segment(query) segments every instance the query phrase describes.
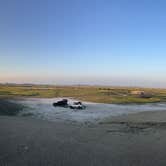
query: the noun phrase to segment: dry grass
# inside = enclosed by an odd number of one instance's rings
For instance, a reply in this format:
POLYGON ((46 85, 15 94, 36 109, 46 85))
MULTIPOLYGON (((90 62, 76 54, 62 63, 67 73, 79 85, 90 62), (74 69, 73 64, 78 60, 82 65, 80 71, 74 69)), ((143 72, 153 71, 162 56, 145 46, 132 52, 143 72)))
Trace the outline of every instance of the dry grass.
POLYGON ((140 88, 116 87, 109 87, 89 86, 55 86, 35 85, 31 85, 27 86, 23 85, 0 85, 0 97, 4 98, 5 97, 39 97, 43 98, 64 97, 71 97, 82 100, 103 103, 124 103, 122 104, 129 103, 140 103, 159 102, 165 102, 166 100, 166 89, 160 89, 140 88), (140 98, 139 96, 133 95, 132 96, 131 91, 138 90, 145 91, 145 92, 153 94, 151 98, 140 98))

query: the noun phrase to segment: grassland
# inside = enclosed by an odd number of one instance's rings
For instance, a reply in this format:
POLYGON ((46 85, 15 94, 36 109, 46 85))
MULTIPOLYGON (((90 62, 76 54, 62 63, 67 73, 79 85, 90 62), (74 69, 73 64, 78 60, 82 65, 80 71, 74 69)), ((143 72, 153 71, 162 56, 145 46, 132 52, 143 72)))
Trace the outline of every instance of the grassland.
POLYGON ((166 89, 161 89, 139 88, 117 87, 112 87, 90 86, 57 86, 35 85, 15 85, 1 84, 0 87, 0 98, 6 98, 27 97, 45 98, 62 97, 71 97, 75 98, 79 100, 96 102, 101 103, 117 103, 121 104, 134 103, 144 103, 161 102, 165 102, 166 100, 166 89), (144 91, 148 93, 152 94, 152 96, 148 98, 144 98, 140 97, 137 95, 132 95, 131 92, 134 91, 144 91))

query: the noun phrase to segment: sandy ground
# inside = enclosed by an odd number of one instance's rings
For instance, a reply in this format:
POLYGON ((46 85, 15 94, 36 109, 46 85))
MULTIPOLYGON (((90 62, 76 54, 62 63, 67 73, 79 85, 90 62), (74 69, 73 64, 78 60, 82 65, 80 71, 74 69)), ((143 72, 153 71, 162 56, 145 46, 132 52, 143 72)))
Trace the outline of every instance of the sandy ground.
POLYGON ((104 121, 106 122, 115 123, 143 123, 155 123, 157 124, 162 123, 162 124, 166 123, 166 111, 152 111, 148 112, 142 112, 135 114, 131 114, 119 116, 108 118, 104 121))
MULTIPOLYGON (((23 104, 26 108, 20 113, 25 114, 33 114, 36 118, 44 120, 53 121, 57 122, 58 120, 63 121, 72 121, 81 123, 88 122, 96 122, 103 121, 106 117, 123 115, 125 114, 136 113, 144 111, 154 111, 158 110, 158 111, 162 110, 166 110, 166 103, 157 103, 141 104, 143 105, 137 104, 108 104, 96 103, 88 102, 84 102, 82 103, 86 106, 86 110, 73 110, 69 108, 53 107, 52 103, 53 103, 62 99, 63 98, 53 98, 49 99, 45 98, 25 98, 12 102, 18 102, 19 104, 23 104)), ((72 104, 75 100, 72 99, 67 97, 69 104, 72 104)))
POLYGON ((121 116, 107 119, 104 123, 98 124, 90 124, 88 125, 76 123, 55 122, 51 122, 44 120, 39 120, 28 117, 14 117, 0 116, 0 166, 166 166, 166 124, 165 126, 166 119, 166 112, 161 111, 159 112, 147 112, 121 116))

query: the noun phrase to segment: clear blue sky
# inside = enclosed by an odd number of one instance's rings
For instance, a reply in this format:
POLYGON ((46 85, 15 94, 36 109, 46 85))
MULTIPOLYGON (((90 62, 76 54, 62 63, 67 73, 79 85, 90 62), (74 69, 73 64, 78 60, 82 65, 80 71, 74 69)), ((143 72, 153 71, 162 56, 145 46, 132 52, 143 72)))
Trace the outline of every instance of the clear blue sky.
POLYGON ((164 0, 0 0, 0 82, 24 82, 47 83, 70 84, 76 83, 116 85, 139 86, 151 86, 166 87, 166 1, 164 0))

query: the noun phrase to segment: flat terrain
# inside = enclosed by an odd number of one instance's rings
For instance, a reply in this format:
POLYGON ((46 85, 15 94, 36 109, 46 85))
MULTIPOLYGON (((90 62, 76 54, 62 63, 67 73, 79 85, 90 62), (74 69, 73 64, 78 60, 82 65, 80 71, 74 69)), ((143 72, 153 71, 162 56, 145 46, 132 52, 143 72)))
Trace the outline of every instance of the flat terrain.
MULTIPOLYGON (((158 119, 152 123, 146 120, 146 124, 138 120, 142 116, 135 114, 133 118, 125 116, 126 124, 123 117, 116 118, 102 124, 81 125, 77 123, 73 124, 69 123, 51 122, 33 119, 29 117, 14 117, 0 116, 0 165, 5 166, 83 166, 126 166, 165 166, 166 162, 165 158, 166 154, 166 124, 165 126, 166 119, 162 122, 158 119)), ((166 112, 160 112, 160 117, 166 117, 166 112)), ((147 117, 154 117, 154 114, 149 112, 147 117)))
MULTIPOLYGON (((112 117, 108 117, 99 123, 82 123, 66 121, 50 121, 38 119, 30 116, 17 116, 24 106, 17 103, 12 103, 5 99, 12 98, 17 99, 24 98, 40 98, 44 97, 48 98, 59 97, 71 97, 82 100, 104 103, 119 103, 123 104, 136 103, 165 102, 166 96, 166 90, 162 89, 129 88, 109 87, 69 87, 29 85, 1 85, 0 90, 0 166, 83 166, 161 166, 165 166, 166 162, 165 158, 166 154, 166 114, 165 107, 160 103, 164 111, 150 111, 112 117), (153 96, 146 98, 130 93, 133 91, 143 91, 153 96)), ((43 102, 37 104, 37 106, 41 106, 45 110, 43 102)), ((144 108, 137 104, 130 105, 141 108, 140 109, 144 108)), ((117 106, 124 107, 128 105, 119 105, 117 106)), ((157 108, 155 104, 151 104, 157 108)), ((144 106, 149 106, 146 103, 144 106)))
POLYGON ((57 86, 35 85, 15 85, 1 84, 0 87, 0 96, 1 98, 8 97, 6 98, 17 97, 38 97, 43 98, 64 97, 71 97, 84 101, 88 101, 100 103, 119 103, 123 104, 128 103, 142 103, 165 102, 166 100, 166 89, 158 89, 138 88, 116 87, 112 87, 90 86, 57 86), (150 97, 137 95, 131 93, 135 91, 142 91, 146 93, 151 95, 150 97))

